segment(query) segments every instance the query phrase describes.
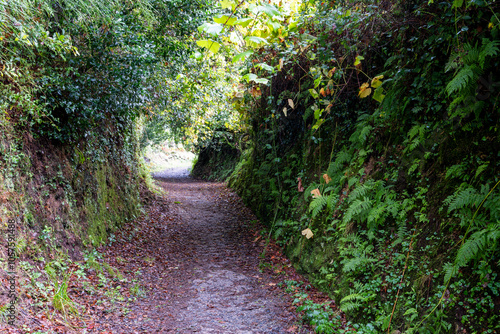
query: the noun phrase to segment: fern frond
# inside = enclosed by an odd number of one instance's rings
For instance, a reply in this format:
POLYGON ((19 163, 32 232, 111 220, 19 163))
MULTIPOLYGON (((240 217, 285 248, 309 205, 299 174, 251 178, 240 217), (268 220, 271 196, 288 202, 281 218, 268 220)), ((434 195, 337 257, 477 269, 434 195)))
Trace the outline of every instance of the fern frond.
POLYGON ((459 267, 457 265, 449 263, 446 263, 443 268, 443 270, 445 273, 444 279, 444 283, 446 283, 453 277, 457 274, 458 274, 459 267))
POLYGON ((375 222, 375 225, 379 225, 382 220, 383 217, 384 219, 384 214, 386 210, 387 205, 384 203, 379 203, 379 204, 371 209, 368 215, 367 222, 368 228, 372 228, 375 222))
POLYGON ((473 234, 460 248, 458 252, 454 263, 460 267, 465 267, 470 261, 476 258, 479 252, 484 249, 487 241, 482 230, 473 234))
POLYGON ((498 41, 490 41, 487 39, 483 39, 483 46, 479 55, 479 61, 480 63, 482 68, 484 68, 484 64, 486 59, 489 55, 493 57, 498 55, 500 51, 499 46, 500 46, 500 42, 498 41))
POLYGON ((461 164, 457 164, 452 166, 446 171, 445 179, 447 179, 451 177, 453 178, 461 176, 465 171, 465 166, 461 164))
POLYGON ((342 269, 343 273, 354 272, 360 270, 364 265, 378 261, 374 258, 366 257, 366 254, 361 255, 363 256, 356 257, 345 261, 344 265, 342 269))
POLYGON ((457 69, 459 65, 460 59, 460 54, 456 52, 452 53, 448 61, 445 66, 445 72, 449 72, 449 71, 457 69))
POLYGON ((349 198, 349 202, 351 202, 357 199, 364 197, 366 197, 369 191, 372 190, 373 181, 369 180, 364 183, 359 185, 350 193, 349 198))
POLYGON ((475 83, 481 74, 481 71, 477 65, 471 64, 473 65, 468 65, 464 66, 446 86, 446 91, 449 97, 451 95, 455 92, 460 92, 466 89, 471 83, 475 83))
POLYGON ((323 196, 319 196, 319 197, 314 198, 309 207, 310 212, 312 212, 312 218, 315 218, 327 204, 327 197, 323 196))
POLYGON ((327 206, 329 210, 333 210, 336 206, 339 199, 339 198, 338 194, 334 193, 333 193, 329 195, 327 201, 327 206))
POLYGON ((340 308, 343 312, 347 312, 354 311, 360 308, 362 305, 360 302, 356 301, 354 302, 347 302, 343 304, 341 304, 340 308))
POLYGON ((483 197, 477 193, 477 191, 473 188, 469 188, 462 190, 457 194, 451 196, 455 196, 453 200, 452 199, 448 208, 448 213, 451 213, 452 211, 460 209, 466 207, 471 207, 479 205, 483 197))
POLYGON ((356 300, 363 300, 364 298, 362 294, 358 293, 354 293, 349 295, 348 295, 341 299, 340 304, 342 305, 344 303, 356 300))
MULTIPOLYGON (((352 217, 361 216, 365 216, 365 214, 361 215, 362 213, 366 213, 371 207, 372 203, 371 204, 371 200, 366 197, 363 200, 359 199, 354 200, 349 207, 346 212, 344 216, 344 222, 348 222, 352 220, 354 218, 352 217)), ((358 217, 359 219, 363 221, 363 217, 358 217)))

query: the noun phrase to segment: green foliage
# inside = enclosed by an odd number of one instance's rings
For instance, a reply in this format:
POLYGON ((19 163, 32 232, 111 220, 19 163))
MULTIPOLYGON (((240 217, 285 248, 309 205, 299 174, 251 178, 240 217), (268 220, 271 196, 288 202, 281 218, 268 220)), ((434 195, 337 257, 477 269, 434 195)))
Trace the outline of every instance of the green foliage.
POLYGON ((446 91, 448 95, 458 94, 450 105, 451 117, 459 116, 463 118, 473 111, 477 119, 484 106, 483 101, 489 98, 497 83, 492 83, 490 78, 490 82, 487 81, 488 75, 482 77, 490 67, 492 62, 490 57, 496 57, 500 52, 500 42, 483 38, 481 46, 473 46, 465 42, 461 51, 452 53, 450 59, 445 68, 446 71, 455 70, 455 77, 446 85, 446 91), (477 92, 479 84, 485 86, 486 92, 477 92))
MULTIPOLYGON (((491 283, 492 290, 485 293, 485 300, 493 300, 497 278, 491 278, 498 266, 498 195, 491 193, 488 200, 482 201, 498 180, 498 74, 498 4, 491 2, 393 2, 386 4, 370 2, 321 2, 317 1, 291 12, 284 11, 283 37, 259 32, 256 36, 267 40, 267 44, 245 46, 226 40, 231 34, 252 35, 251 25, 239 27, 237 23, 225 26, 217 36, 209 37, 222 45, 219 52, 242 62, 242 74, 246 76, 246 92, 238 108, 248 114, 253 148, 232 182, 248 205, 269 224, 271 231, 300 269, 307 272, 315 283, 332 294, 356 330, 361 333, 402 332, 450 332, 456 323, 464 331, 479 332, 496 324, 495 302, 485 302, 479 314, 458 319, 455 307, 471 315, 473 297, 467 297, 467 289, 478 289, 491 283), (300 233, 308 227, 315 235, 308 240, 300 233), (450 286, 438 284, 443 277, 450 278, 450 286), (380 88, 376 100, 363 98, 374 94, 380 88), (257 84, 257 78, 266 78, 268 82, 257 84)), ((230 11, 239 19, 246 12, 235 5, 230 11)), ((259 30, 260 21, 253 17, 249 21, 259 30)))

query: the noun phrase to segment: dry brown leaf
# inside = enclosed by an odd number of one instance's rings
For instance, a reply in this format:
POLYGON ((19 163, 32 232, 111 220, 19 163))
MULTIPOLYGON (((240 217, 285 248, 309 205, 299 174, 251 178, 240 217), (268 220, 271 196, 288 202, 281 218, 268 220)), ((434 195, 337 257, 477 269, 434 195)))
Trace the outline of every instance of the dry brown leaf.
POLYGON ((304 188, 302 184, 302 181, 300 177, 298 177, 298 192, 304 192, 304 188))
POLYGON ((328 176, 329 175, 325 173, 323 176, 323 180, 324 179, 326 184, 328 184, 331 180, 332 179, 328 176))
POLYGON ((311 193, 313 197, 314 198, 321 197, 321 194, 318 188, 317 188, 313 190, 312 189, 311 193))
POLYGON ((301 233, 303 235, 308 239, 312 238, 314 234, 313 233, 309 228, 304 229, 301 233))

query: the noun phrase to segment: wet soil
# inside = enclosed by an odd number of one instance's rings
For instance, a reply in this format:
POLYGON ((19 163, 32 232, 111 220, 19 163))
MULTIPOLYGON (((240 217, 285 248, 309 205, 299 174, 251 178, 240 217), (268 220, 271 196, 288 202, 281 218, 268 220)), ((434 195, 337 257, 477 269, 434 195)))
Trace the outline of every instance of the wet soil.
POLYGON ((113 310, 101 306, 102 310, 92 309, 102 316, 88 327, 86 332, 110 333, 310 333, 310 329, 301 326, 289 296, 277 287, 277 277, 268 271, 262 269, 262 263, 259 257, 264 247, 264 242, 255 226, 256 219, 248 209, 244 207, 239 198, 221 183, 209 183, 190 179, 185 169, 177 168, 153 175, 167 194, 151 201, 146 219, 138 221, 132 231, 123 231, 134 236, 128 240, 118 237, 114 246, 108 249, 105 260, 128 276, 133 274, 137 285, 144 293, 141 297, 121 308, 115 305, 113 310))

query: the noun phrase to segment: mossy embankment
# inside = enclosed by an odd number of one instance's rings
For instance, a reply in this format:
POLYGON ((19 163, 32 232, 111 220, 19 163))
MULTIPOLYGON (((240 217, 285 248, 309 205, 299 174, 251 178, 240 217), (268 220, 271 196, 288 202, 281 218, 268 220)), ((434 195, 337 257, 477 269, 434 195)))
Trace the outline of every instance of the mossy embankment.
POLYGON ((10 219, 15 219, 17 228, 18 238, 23 238, 32 243, 31 247, 38 247, 39 237, 46 228, 58 239, 58 245, 71 254, 83 245, 98 246, 106 241, 108 234, 126 221, 135 218, 139 213, 141 205, 140 189, 145 189, 141 174, 134 140, 113 132, 108 132, 109 136, 102 136, 100 131, 89 131, 87 136, 76 145, 65 145, 52 142, 48 139, 34 138, 29 134, 17 131, 10 122, 4 119, 0 128, 2 151, 0 160, 2 201, 1 219, 4 224, 10 219))
POLYGON ((325 5, 319 13, 323 20, 313 21, 303 32, 315 37, 309 49, 300 48, 302 35, 296 34, 296 54, 285 48, 263 49, 261 59, 283 59, 267 87, 261 85, 259 95, 246 99, 251 125, 251 143, 228 182, 260 218, 267 223, 271 235, 281 243, 296 266, 309 275, 315 283, 329 293, 359 333, 378 333, 391 330, 409 333, 495 332, 499 330, 500 240, 499 149, 500 145, 499 90, 486 82, 499 81, 499 31, 482 23, 481 17, 494 20, 499 6, 491 4, 474 5, 458 10, 450 4, 405 4, 395 1, 380 7, 340 5, 331 10, 325 5), (474 27, 474 33, 456 36, 456 26, 463 29, 474 27), (413 22, 404 28, 401 22, 413 22))

